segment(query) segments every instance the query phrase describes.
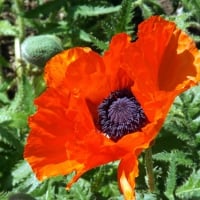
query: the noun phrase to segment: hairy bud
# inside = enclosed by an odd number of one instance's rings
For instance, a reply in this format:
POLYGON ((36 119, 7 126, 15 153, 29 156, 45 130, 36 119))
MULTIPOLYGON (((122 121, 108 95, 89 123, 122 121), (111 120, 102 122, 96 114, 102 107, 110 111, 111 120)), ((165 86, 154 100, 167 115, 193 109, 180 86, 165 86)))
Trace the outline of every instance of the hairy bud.
POLYGON ((55 36, 49 35, 40 35, 38 36, 31 36, 24 40, 21 47, 22 55, 23 59, 24 59, 30 63, 39 66, 44 66, 45 64, 51 57, 60 52, 63 50, 60 39, 55 36))

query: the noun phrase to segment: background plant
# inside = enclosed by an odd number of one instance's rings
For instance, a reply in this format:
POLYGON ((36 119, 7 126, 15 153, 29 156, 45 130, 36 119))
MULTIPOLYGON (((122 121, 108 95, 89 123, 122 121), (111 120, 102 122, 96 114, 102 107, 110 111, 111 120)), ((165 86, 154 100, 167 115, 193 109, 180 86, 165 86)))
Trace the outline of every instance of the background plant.
MULTIPOLYGON (((44 90, 45 86, 42 76, 43 72, 43 66, 36 66, 25 61, 20 52, 23 41, 29 36, 48 34, 59 37, 64 49, 76 46, 88 46, 101 53, 107 48, 108 42, 113 35, 120 32, 128 32, 135 40, 138 24, 152 15, 161 15, 168 19, 175 21, 180 28, 184 30, 194 38, 198 47, 200 47, 200 7, 198 1, 180 0, 83 0, 72 1, 54 0, 50 1, 46 0, 23 0, 0 0, 0 199, 14 199, 16 194, 25 199, 51 200, 76 199, 86 200, 93 199, 102 200, 107 199, 118 200, 122 199, 118 189, 116 178, 117 161, 95 169, 85 174, 72 188, 69 192, 65 190, 65 185, 70 176, 52 178, 41 183, 37 181, 29 166, 23 159, 23 149, 28 132, 27 117, 36 111, 32 101, 44 90)), ((140 175, 137 179, 137 199, 171 199, 200 199, 200 158, 200 87, 197 86, 177 97, 171 109, 167 119, 152 149, 155 181, 155 192, 149 193, 145 170, 144 155, 140 156, 140 175)))

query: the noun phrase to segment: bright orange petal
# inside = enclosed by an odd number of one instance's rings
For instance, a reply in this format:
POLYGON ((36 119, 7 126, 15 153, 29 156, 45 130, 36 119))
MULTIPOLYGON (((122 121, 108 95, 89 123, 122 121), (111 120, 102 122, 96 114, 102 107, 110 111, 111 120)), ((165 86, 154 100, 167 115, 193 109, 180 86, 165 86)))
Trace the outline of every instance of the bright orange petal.
POLYGON ((176 96, 199 81, 199 71, 200 67, 197 61, 200 57, 200 54, 191 38, 177 28, 173 22, 166 21, 160 17, 152 17, 139 25, 139 32, 137 41, 131 44, 126 50, 124 58, 125 67, 128 71, 134 81, 134 85, 131 89, 144 109, 150 121, 155 119, 155 117, 161 114, 164 118, 176 96))
POLYGON ((50 61, 50 62, 48 61, 45 67, 45 79, 49 87, 56 87, 60 85, 65 77, 65 73, 69 65, 73 62, 87 53, 91 51, 90 48, 86 48, 76 47, 62 52, 58 55, 60 56, 54 56, 50 61))
POLYGON ((109 84, 110 88, 111 91, 115 91, 115 90, 127 87, 130 87, 133 83, 129 77, 126 70, 123 69, 122 66, 123 65, 122 58, 124 54, 125 49, 130 45, 130 40, 131 40, 130 36, 124 33, 120 33, 120 34, 115 35, 112 39, 108 49, 103 56, 103 60, 105 64, 106 68, 106 74, 108 77, 109 84))
POLYGON ((39 180, 58 175, 64 175, 76 171, 76 175, 70 184, 77 180, 77 178, 90 169, 109 162, 120 159, 123 155, 127 153, 127 149, 119 148, 115 145, 115 143, 107 138, 101 133, 97 131, 95 127, 87 106, 83 99, 69 93, 65 87, 59 87, 59 91, 53 88, 47 89, 35 102, 38 107, 37 113, 29 119, 29 124, 31 131, 28 137, 24 153, 24 157, 31 165, 39 180))
POLYGON ((68 185, 69 187, 84 173, 92 168, 111 161, 117 160, 121 160, 119 167, 118 175, 121 191, 124 193, 125 199, 134 199, 135 178, 138 174, 137 161, 137 155, 144 149, 148 148, 150 144, 155 138, 159 131, 163 123, 169 109, 175 97, 187 88, 190 87, 198 81, 200 76, 199 71, 199 62, 200 58, 199 53, 191 39, 177 28, 174 23, 166 21, 159 17, 152 17, 139 26, 138 41, 130 43, 130 37, 126 34, 118 34, 113 37, 109 50, 101 57, 101 56, 87 48, 75 48, 62 52, 51 59, 47 64, 45 71, 45 78, 49 88, 34 102, 38 107, 37 113, 29 119, 29 123, 31 130, 27 140, 27 144, 25 148, 24 157, 30 163, 38 178, 42 180, 46 177, 76 172, 75 176, 68 185), (125 136, 115 142, 105 136, 99 130, 98 123, 98 106, 112 91, 123 89, 129 87, 141 105, 149 121, 149 123, 140 130, 131 134, 125 136))
POLYGON ((118 176, 119 186, 124 196, 124 199, 127 200, 135 200, 135 194, 134 190, 135 186, 135 179, 138 175, 138 163, 137 158, 135 154, 130 154, 122 159, 119 165, 118 172, 118 176))
MULTIPOLYGON (((68 120, 73 120, 73 114, 70 115, 70 118, 66 118, 65 110, 64 108, 68 105, 63 101, 56 97, 60 95, 63 99, 63 96, 51 89, 48 89, 41 97, 36 100, 37 105, 38 104, 39 108, 37 113, 29 119, 29 123, 31 130, 27 140, 27 144, 25 148, 24 156, 26 160, 30 163, 38 178, 38 179, 42 180, 47 177, 54 176, 60 174, 65 174, 73 169, 70 162, 71 168, 66 169, 65 165, 70 161, 68 161, 66 155, 66 149, 64 141, 68 140, 67 130, 72 126, 70 123, 64 123, 68 120), (66 121, 61 120, 64 118, 66 121)), ((66 103, 68 97, 66 93, 66 103)))
POLYGON ((173 33, 173 34, 164 54, 162 62, 160 63, 160 67, 158 77, 158 84, 160 89, 169 91, 178 89, 181 90, 185 89, 187 87, 196 83, 195 79, 197 72, 199 69, 199 65, 195 65, 195 57, 199 54, 198 50, 195 45, 194 41, 187 35, 185 33, 178 29, 176 29, 173 33), (190 77, 194 77, 192 79, 188 78, 190 77), (171 62, 166 62, 166 61, 170 61, 171 62), (165 78, 168 77, 170 78, 165 78))

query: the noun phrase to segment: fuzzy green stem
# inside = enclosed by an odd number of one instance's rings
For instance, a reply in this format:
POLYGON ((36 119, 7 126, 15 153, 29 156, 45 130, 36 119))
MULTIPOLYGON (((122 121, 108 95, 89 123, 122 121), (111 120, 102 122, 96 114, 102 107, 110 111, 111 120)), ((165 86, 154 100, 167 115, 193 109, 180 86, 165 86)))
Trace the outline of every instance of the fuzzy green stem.
POLYGON ((149 191, 153 193, 155 190, 155 184, 154 177, 153 168, 152 153, 152 149, 150 148, 146 150, 145 153, 145 162, 147 177, 148 181, 147 179, 149 190, 149 191))
POLYGON ((19 0, 14 0, 15 6, 15 13, 17 18, 16 19, 16 25, 18 26, 19 30, 19 34, 18 36, 20 40, 20 42, 22 41, 25 35, 24 20, 22 16, 23 8, 23 1, 19 0))
POLYGON ((25 33, 24 20, 22 15, 23 11, 23 1, 21 0, 14 0, 14 5, 16 17, 16 25, 18 28, 18 35, 15 39, 14 45, 15 53, 15 60, 16 70, 18 77, 21 77, 23 73, 23 67, 21 55, 21 43, 25 36, 25 33))

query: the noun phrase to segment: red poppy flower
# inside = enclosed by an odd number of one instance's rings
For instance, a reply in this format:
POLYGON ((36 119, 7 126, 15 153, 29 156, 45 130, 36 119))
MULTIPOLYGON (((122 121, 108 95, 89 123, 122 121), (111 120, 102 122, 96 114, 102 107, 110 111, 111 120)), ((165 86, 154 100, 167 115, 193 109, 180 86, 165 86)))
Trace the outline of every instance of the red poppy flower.
POLYGON ((142 151, 147 148, 157 135, 176 96, 195 84, 199 81, 199 53, 190 37, 176 27, 174 23, 166 21, 160 17, 154 16, 139 25, 138 38, 135 42, 130 42, 131 38, 124 32, 113 37, 108 51, 102 56, 87 48, 73 48, 62 52, 55 56, 46 64, 45 73, 45 79, 48 87, 44 93, 34 101, 38 111, 28 120, 31 129, 25 148, 24 157, 28 161, 39 180, 58 175, 64 175, 76 171, 75 175, 67 187, 71 186, 82 174, 94 167, 116 160, 120 160, 118 171, 118 181, 121 190, 126 200, 135 199, 134 193, 135 179, 138 175, 138 164, 137 157, 142 151))

